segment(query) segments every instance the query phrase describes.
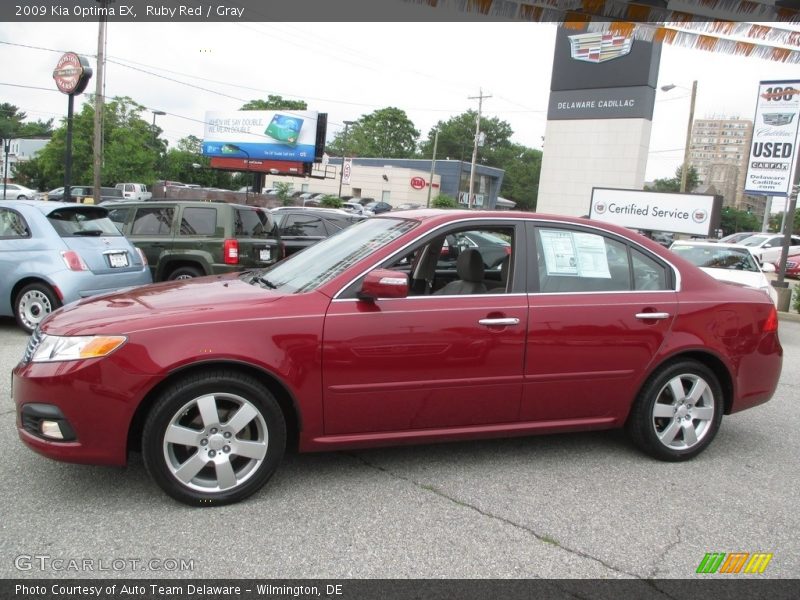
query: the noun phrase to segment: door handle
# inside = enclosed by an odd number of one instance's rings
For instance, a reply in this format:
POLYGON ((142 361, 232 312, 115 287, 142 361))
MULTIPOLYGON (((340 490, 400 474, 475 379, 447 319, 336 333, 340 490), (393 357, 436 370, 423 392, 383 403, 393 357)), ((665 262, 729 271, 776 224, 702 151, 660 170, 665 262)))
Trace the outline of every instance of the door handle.
POLYGON ((643 313, 637 313, 635 316, 636 319, 645 320, 664 320, 670 318, 671 314, 664 312, 645 312, 643 313))
POLYGON ((518 318, 485 318, 479 320, 478 323, 485 326, 503 326, 518 325, 520 321, 518 318))

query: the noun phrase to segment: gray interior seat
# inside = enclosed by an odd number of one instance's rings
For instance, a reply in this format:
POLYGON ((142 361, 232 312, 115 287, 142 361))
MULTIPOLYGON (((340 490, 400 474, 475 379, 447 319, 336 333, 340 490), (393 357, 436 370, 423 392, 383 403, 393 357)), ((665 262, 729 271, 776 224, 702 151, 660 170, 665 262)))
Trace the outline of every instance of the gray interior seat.
POLYGON ((484 283, 484 265, 482 256, 478 250, 474 249, 466 249, 459 254, 457 261, 457 274, 459 279, 449 283, 434 293, 437 295, 446 295, 477 294, 486 293, 487 289, 484 283))

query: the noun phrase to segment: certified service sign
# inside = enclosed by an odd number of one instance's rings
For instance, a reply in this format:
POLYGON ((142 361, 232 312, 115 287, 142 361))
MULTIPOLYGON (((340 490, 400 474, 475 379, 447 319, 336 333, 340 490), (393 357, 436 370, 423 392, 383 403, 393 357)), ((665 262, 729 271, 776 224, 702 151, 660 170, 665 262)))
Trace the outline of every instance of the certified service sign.
POLYGON ((92 71, 87 60, 83 57, 73 52, 67 52, 61 56, 53 72, 53 77, 58 88, 63 93, 71 95, 76 95, 82 93, 92 75, 92 71))

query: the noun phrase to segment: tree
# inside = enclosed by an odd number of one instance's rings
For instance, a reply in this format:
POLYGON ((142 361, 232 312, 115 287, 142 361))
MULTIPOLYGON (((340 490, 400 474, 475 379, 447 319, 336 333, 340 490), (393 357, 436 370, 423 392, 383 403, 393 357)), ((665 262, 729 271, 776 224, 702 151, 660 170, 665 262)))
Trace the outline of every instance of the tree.
MULTIPOLYGON (((651 186, 645 186, 645 191, 666 192, 680 192, 680 188, 682 173, 682 166, 676 168, 675 177, 669 178, 656 179, 651 186)), ((687 176, 686 192, 690 192, 698 187, 699 183, 699 176, 695 167, 690 166, 687 176)))
POLYGON ((53 119, 46 121, 39 120, 30 122, 25 122, 27 115, 14 105, 7 103, 0 103, 0 139, 50 137, 53 132, 53 119))
MULTIPOLYGON (((499 168, 505 171, 502 187, 499 194, 515 201, 520 209, 534 210, 537 203, 542 154, 540 150, 529 148, 511 141, 513 130, 508 123, 495 117, 481 117, 481 130, 483 143, 478 150, 478 164, 499 168)), ((432 156, 433 144, 437 128, 439 132, 437 151, 437 159, 446 158, 471 162, 474 142, 477 112, 471 110, 445 121, 441 121, 428 133, 428 139, 419 144, 421 156, 427 158, 432 156)), ((468 184, 463 184, 459 191, 465 191, 468 184)))
MULTIPOLYGON (((777 213, 770 216, 769 225, 769 231, 775 233, 782 233, 781 226, 783 219, 784 212, 777 213)), ((800 236, 800 210, 796 210, 794 214, 792 233, 800 236)))
POLYGON ((458 208, 458 204, 456 199, 450 196, 443 194, 439 194, 432 200, 431 205, 433 208, 446 209, 453 209, 458 208))
POLYGON ((416 156, 417 141, 420 134, 403 110, 397 108, 387 107, 363 116, 347 129, 347 136, 345 140, 344 129, 338 133, 327 147, 328 152, 341 156, 345 155, 367 157, 394 158, 412 158, 416 156))
POLYGON ((756 216, 746 211, 745 211, 728 206, 723 208, 721 215, 720 227, 723 231, 723 235, 727 235, 741 231, 759 231, 761 224, 756 216))
POLYGON ((288 206, 292 204, 292 200, 291 196, 292 190, 292 184, 287 182, 277 182, 275 185, 276 195, 280 201, 283 206, 288 206))
POLYGON ((342 200, 336 196, 326 195, 320 201, 320 206, 326 208, 333 208, 338 209, 342 207, 342 200))
POLYGON ((269 94, 266 100, 255 99, 248 102, 241 107, 240 110, 307 110, 307 103, 302 100, 293 100, 285 99, 279 95, 275 95, 269 94))
MULTIPOLYGON (((156 169, 163 143, 157 137, 152 127, 140 114, 146 109, 128 97, 121 97, 104 103, 103 154, 103 165, 100 184, 107 186, 120 182, 131 181, 151 183, 156 179, 156 169)), ((90 98, 73 117, 72 183, 85 184, 93 181, 94 105, 90 98)), ((38 163, 28 167, 41 175, 44 189, 63 185, 64 173, 66 126, 65 120, 54 133, 50 141, 32 162, 38 163)))

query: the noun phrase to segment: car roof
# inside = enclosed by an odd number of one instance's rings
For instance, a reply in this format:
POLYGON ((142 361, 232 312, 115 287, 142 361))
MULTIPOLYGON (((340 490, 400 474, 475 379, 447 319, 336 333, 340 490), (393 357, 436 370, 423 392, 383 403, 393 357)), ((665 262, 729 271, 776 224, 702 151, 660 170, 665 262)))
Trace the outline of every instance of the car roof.
POLYGON ((122 200, 110 200, 99 203, 104 206, 151 206, 167 204, 173 205, 210 206, 227 205, 240 209, 263 210, 269 210, 264 207, 211 200, 212 201, 194 200, 178 200, 170 199, 140 200, 134 201, 122 200))
POLYGON ((67 202, 53 201, 29 200, 17 200, 4 202, 0 198, 0 205, 8 208, 12 208, 22 206, 33 208, 46 215, 60 208, 70 208, 78 210, 86 210, 98 208, 104 208, 97 204, 83 204, 67 202))
POLYGON ((750 248, 739 243, 719 242, 711 242, 692 240, 676 240, 670 247, 685 246, 699 247, 720 248, 727 248, 740 249, 750 251, 750 248))

